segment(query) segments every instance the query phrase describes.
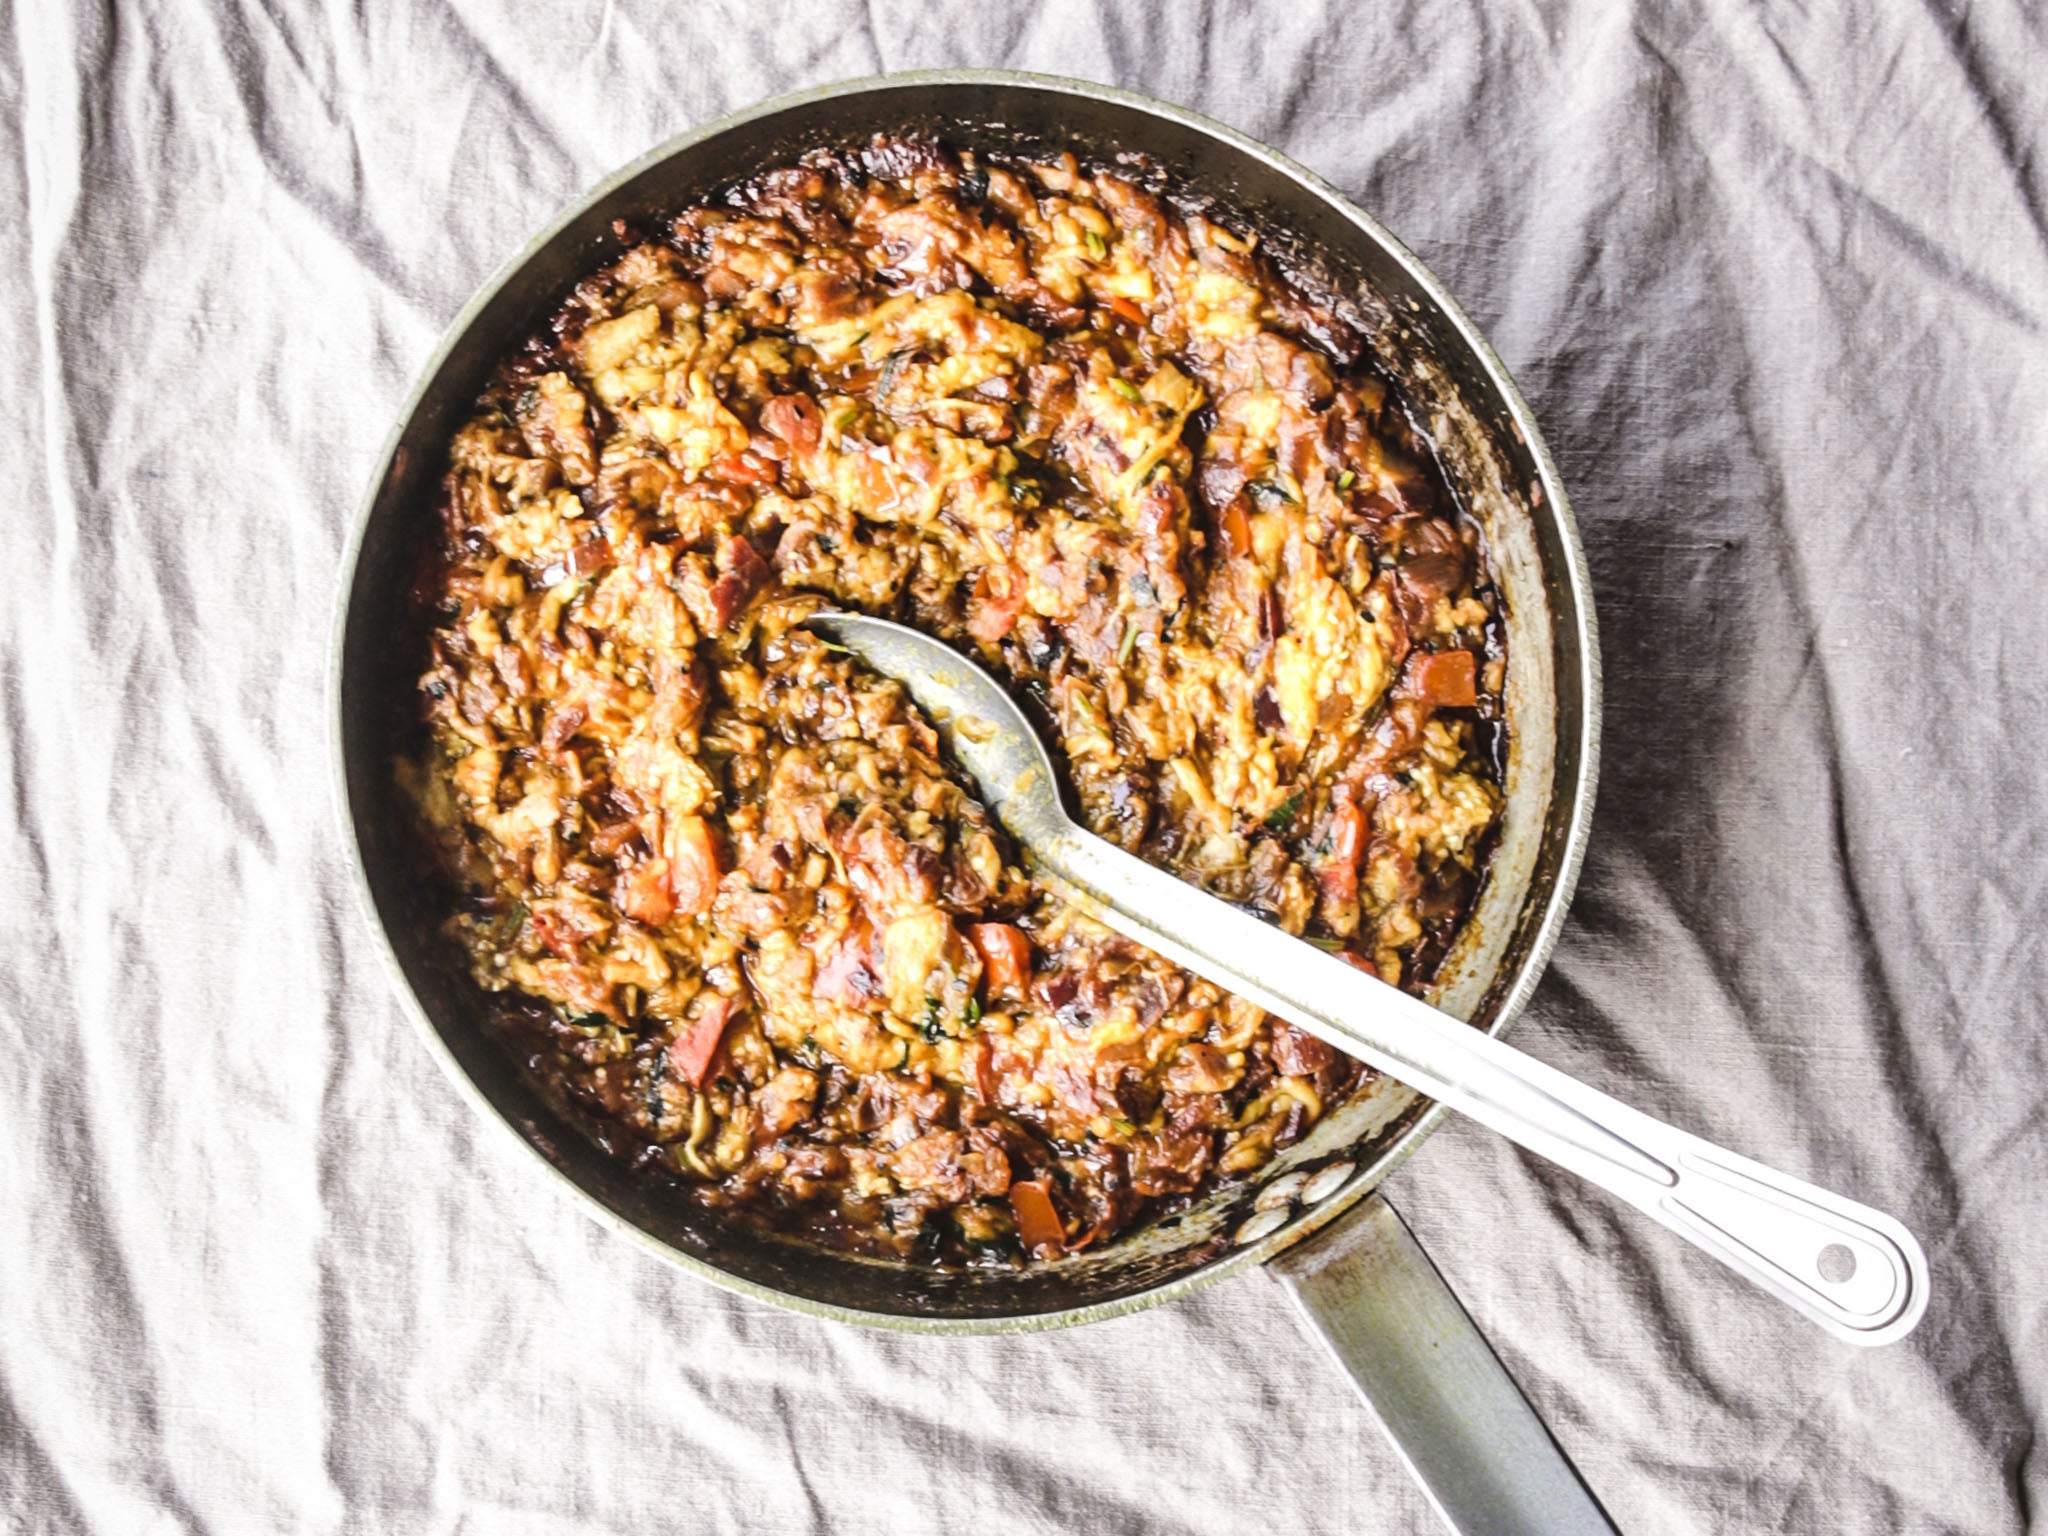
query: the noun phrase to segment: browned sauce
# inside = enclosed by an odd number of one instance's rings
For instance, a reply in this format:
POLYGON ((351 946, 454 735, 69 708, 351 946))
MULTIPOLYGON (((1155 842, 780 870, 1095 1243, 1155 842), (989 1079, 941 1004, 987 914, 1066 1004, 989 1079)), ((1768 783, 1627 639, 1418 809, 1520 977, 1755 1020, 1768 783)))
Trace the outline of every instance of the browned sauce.
POLYGON ((1286 283, 1245 237, 1105 171, 982 160, 902 139, 810 158, 692 209, 581 284, 547 333, 506 366, 451 444, 423 699, 431 745, 402 771, 456 894, 449 922, 529 1071, 607 1145, 705 1201, 750 1208, 781 1227, 879 1254, 1003 1264, 1083 1249, 1268 1160, 1357 1084, 1355 1063, 1099 927, 1033 881, 902 692, 797 626, 825 601, 903 619, 979 657, 1036 709, 1091 826, 1142 855, 1405 987, 1425 984, 1472 901, 1498 813, 1499 621, 1483 551, 1381 379, 1344 350, 1345 327, 1286 283))

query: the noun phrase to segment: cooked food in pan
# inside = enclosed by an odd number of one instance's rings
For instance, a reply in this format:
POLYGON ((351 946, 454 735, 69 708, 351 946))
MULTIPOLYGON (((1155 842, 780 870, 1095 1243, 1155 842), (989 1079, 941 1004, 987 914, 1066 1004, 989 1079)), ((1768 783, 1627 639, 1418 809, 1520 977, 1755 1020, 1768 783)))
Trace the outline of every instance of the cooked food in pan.
POLYGON ((1035 708, 1086 821, 1110 839, 1403 987, 1425 988, 1477 892, 1500 806, 1502 626, 1478 531, 1447 498, 1428 447, 1341 322, 1211 212, 1169 201, 1142 172, 991 160, 901 138, 812 156, 682 212, 588 279, 497 379, 450 444, 437 564, 424 577, 423 753, 401 769, 450 889, 448 924, 527 1070, 607 1146, 704 1201, 749 1209, 785 1231, 883 1256, 1004 1265, 1085 1249, 1272 1158, 1357 1085, 1361 1070, 1326 1046, 1114 936, 1031 875, 904 694, 801 626, 822 605, 895 616, 978 656, 1035 708))

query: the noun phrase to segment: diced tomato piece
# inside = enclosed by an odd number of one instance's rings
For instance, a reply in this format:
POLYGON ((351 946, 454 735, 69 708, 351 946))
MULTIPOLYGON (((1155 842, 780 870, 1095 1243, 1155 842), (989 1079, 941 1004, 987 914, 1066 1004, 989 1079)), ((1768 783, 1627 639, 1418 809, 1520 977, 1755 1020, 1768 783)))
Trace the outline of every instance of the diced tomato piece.
POLYGON ((1353 967, 1376 979, 1379 975, 1376 964, 1371 960, 1349 950, 1345 950, 1337 952, 1337 957, 1353 967))
POLYGON ((734 1010, 733 1001, 721 995, 713 998, 696 1020, 687 1023, 668 1047, 668 1059, 673 1070, 685 1077, 693 1086, 701 1087, 709 1074, 712 1063, 718 1052, 725 1029, 734 1010))
POLYGON ((1121 296, 1113 296, 1107 300, 1107 307, 1120 318, 1135 327, 1142 329, 1146 328, 1147 320, 1144 311, 1132 301, 1121 296))
POLYGON ((1351 800, 1341 800, 1332 811, 1330 861, 1357 869, 1365 845, 1366 818, 1362 809, 1351 800))
POLYGON ((1043 1181, 1024 1181, 1010 1185, 1008 1196, 1016 1221, 1019 1237, 1026 1248, 1034 1252, 1061 1252, 1065 1246, 1064 1228, 1043 1181))
POLYGON ((987 993, 992 997, 999 995, 1021 996, 1032 969, 1030 941, 1020 928, 1008 923, 980 923, 967 926, 967 937, 982 959, 987 993))
POLYGON ((710 828, 703 816, 676 816, 668 822, 665 839, 668 868, 668 884, 675 908, 686 916, 699 915, 711 908, 721 873, 719 853, 710 828))
POLYGON ((1241 499, 1233 499, 1226 508, 1220 521, 1220 530, 1225 553, 1232 558, 1242 557, 1250 551, 1251 543, 1248 520, 1241 499))
POLYGON ((1367 821, 1363 810, 1346 798, 1333 807, 1328 835, 1329 851, 1316 870, 1317 881, 1324 894, 1334 903, 1344 906, 1357 898, 1360 862, 1366 841, 1367 821))
POLYGON ((1461 649, 1438 652, 1418 652, 1408 659, 1403 689, 1410 695, 1436 707, 1471 707, 1477 703, 1476 659, 1471 651, 1461 649))
POLYGON ((773 570, 746 538, 735 537, 728 540, 719 550, 719 565, 723 573, 712 585, 710 597, 714 620, 720 629, 729 629, 754 596, 769 580, 773 570))
POLYGON ((751 542, 743 536, 735 535, 726 539, 719 547, 717 553, 718 568, 723 572, 747 574, 766 573, 767 565, 751 542))
POLYGON ((763 487, 775 485, 778 478, 778 466, 749 450, 722 456, 707 466, 710 477, 737 484, 763 487))
POLYGON ((623 912, 637 922, 656 927, 668 921, 675 908, 675 901, 669 885, 669 860, 659 857, 641 861, 622 870, 615 887, 614 904, 623 912))
POLYGON ((763 407, 760 414, 760 424, 763 430, 784 442, 799 455, 808 455, 817 448, 823 423, 819 409, 809 394, 798 392, 771 398, 763 407))
POLYGON ((858 920, 838 942, 815 973, 812 995, 845 1007, 864 1010, 874 1007, 884 995, 880 958, 873 929, 865 920, 858 920))
POLYGON ((554 908, 542 907, 530 912, 528 922, 536 938, 552 953, 564 959, 573 960, 578 956, 576 933, 560 921, 554 908))
POLYGON ((1339 906, 1344 906, 1357 899, 1360 882, 1357 867, 1332 859, 1317 867, 1316 877, 1319 888, 1329 900, 1339 906))
POLYGON ((989 643, 996 643, 1011 630, 1024 605, 1028 584, 1024 576, 1009 564, 987 567, 977 580, 967 617, 967 628, 974 637, 989 643))

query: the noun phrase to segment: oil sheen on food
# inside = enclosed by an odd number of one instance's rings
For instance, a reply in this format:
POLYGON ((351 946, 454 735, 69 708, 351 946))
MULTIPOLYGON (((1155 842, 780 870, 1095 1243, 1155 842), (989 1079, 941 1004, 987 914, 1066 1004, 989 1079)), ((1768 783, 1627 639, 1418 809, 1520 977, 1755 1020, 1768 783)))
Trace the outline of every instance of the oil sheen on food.
POLYGON ((1424 989, 1476 895, 1501 804, 1501 617, 1477 529, 1449 502, 1428 451, 1340 318, 1299 291, 1229 222, 1145 188, 1141 171, 988 160, 900 138, 812 156, 638 232, 501 371, 450 444, 435 556, 420 580, 422 751, 400 767, 446 895, 447 931, 496 1003, 494 1027, 536 1081, 602 1145, 692 1198, 821 1242, 918 1262, 1014 1266, 1087 1249, 1263 1165, 1360 1083, 1362 1070, 1324 1045, 1112 934, 1037 883, 902 691, 800 626, 827 604, 898 618, 951 642, 1005 679, 1046 731, 1084 821, 1118 843, 1403 987, 1424 989))

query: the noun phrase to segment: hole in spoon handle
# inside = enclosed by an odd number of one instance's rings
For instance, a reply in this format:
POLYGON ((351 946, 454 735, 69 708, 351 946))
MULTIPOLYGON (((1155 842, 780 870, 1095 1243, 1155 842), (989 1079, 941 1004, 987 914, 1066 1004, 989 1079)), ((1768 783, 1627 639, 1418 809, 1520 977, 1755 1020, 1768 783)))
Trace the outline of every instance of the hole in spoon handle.
POLYGON ((1924 1255, 1910 1234, 1892 1218, 1789 1176, 1731 1156, 1688 1150, 1675 1159, 1681 1182, 1659 1200, 1659 1216, 1744 1275, 1844 1339, 1865 1344, 1889 1342, 1908 1333, 1924 1310, 1928 1288, 1924 1255))
POLYGON ((1831 1285, 1842 1285, 1855 1278, 1858 1266, 1854 1251, 1842 1242, 1831 1242, 1821 1249, 1816 1262, 1816 1270, 1822 1280, 1831 1285))

